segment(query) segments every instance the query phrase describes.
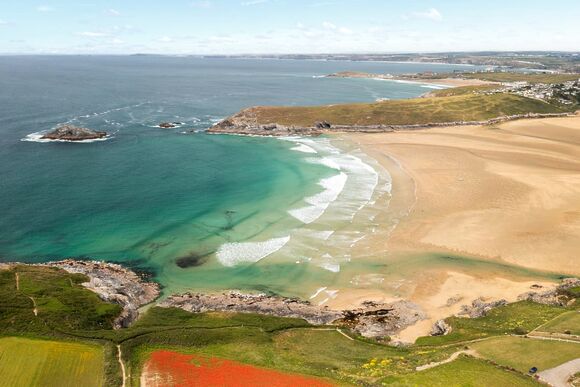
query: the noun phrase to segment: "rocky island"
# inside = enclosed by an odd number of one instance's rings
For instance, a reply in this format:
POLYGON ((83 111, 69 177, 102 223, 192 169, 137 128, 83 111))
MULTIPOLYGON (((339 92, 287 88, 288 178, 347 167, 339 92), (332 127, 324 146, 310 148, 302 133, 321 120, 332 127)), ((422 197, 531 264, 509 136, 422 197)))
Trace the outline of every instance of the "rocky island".
POLYGON ((163 122, 158 125, 159 128, 167 129, 177 127, 183 124, 180 122, 163 122))
POLYGON ((57 140, 74 141, 78 141, 100 139, 107 137, 107 132, 101 131, 96 131, 86 128, 78 127, 70 125, 63 125, 45 134, 40 138, 44 139, 57 140))

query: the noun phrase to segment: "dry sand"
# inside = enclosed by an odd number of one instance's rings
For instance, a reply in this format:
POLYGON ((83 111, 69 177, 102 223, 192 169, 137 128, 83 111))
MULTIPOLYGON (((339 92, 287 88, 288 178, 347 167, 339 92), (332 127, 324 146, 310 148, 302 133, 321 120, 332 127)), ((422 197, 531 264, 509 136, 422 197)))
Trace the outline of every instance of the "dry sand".
POLYGON ((396 79, 415 82, 453 87, 475 86, 488 85, 500 85, 500 83, 496 82, 487 81, 476 79, 447 78, 437 79, 406 78, 394 78, 396 79))
MULTIPOLYGON (((575 117, 514 121, 494 127, 452 127, 379 134, 347 134, 347 138, 359 144, 364 151, 388 169, 393 176, 393 196, 386 216, 398 215, 398 224, 394 231, 369 237, 367 242, 379 251, 414 254, 441 252, 471 257, 500 264, 491 273, 474 270, 419 267, 410 276, 412 285, 402 297, 418 302, 432 318, 402 332, 399 339, 412 342, 417 336, 427 334, 433 321, 457 312, 461 306, 477 298, 516 300, 517 295, 529 290, 533 283, 549 284, 515 276, 512 272, 502 272, 501 264, 547 272, 580 275, 580 116, 575 117)), ((339 307, 353 301, 339 296, 330 306, 339 307)), ((374 290, 367 298, 381 298, 374 290)), ((363 299, 360 290, 353 298, 363 299)))

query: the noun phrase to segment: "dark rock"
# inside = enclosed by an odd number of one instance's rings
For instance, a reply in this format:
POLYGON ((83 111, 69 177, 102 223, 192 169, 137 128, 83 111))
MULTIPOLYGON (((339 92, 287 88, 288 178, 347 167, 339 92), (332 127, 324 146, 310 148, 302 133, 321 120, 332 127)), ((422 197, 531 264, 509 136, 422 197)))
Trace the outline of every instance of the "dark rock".
POLYGON ((62 140, 71 141, 80 141, 85 140, 98 139, 106 137, 107 133, 103 131, 96 131, 89 129, 80 127, 76 127, 71 125, 63 125, 50 132, 49 132, 42 136, 42 139, 62 140))
POLYGON ((331 124, 329 122, 325 121, 315 122, 315 127, 318 129, 327 129, 331 128, 331 124))
POLYGON ((161 128, 175 128, 180 123, 163 122, 158 125, 161 128))
POLYGON ((176 259, 176 265, 181 268, 185 268, 201 266, 208 261, 210 254, 204 254, 190 253, 192 254, 176 259))

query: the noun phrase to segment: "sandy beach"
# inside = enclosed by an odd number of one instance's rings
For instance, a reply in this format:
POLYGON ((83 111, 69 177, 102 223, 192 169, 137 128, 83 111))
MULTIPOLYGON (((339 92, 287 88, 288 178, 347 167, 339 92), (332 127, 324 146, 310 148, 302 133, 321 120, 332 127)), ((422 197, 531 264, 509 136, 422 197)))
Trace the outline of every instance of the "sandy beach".
MULTIPOLYGON (((491 300, 503 298, 512 301, 535 284, 549 287, 549 280, 525 279, 522 273, 553 273, 580 275, 578 252, 580 247, 580 116, 573 117, 515 121, 492 127, 452 127, 379 134, 344 134, 388 170, 393 178, 393 195, 388 208, 377 222, 386 221, 387 217, 396 216, 398 224, 392 231, 390 226, 367 239, 367 248, 388 252, 388 260, 398 256, 417 256, 439 253, 470 257, 484 263, 478 266, 426 265, 409 272, 409 281, 401 287, 400 296, 416 302, 429 314, 430 318, 402 332, 399 339, 412 342, 417 336, 427 334, 433 321, 457 312, 462 304, 466 304, 479 297, 491 300), (488 261, 491 268, 479 270, 488 261), (516 275, 514 267, 522 270, 516 275)), ((334 307, 354 300, 337 298, 334 307)), ((372 298, 382 298, 374 289, 367 294, 372 298)), ((354 299, 362 298, 365 292, 357 291, 354 299)))

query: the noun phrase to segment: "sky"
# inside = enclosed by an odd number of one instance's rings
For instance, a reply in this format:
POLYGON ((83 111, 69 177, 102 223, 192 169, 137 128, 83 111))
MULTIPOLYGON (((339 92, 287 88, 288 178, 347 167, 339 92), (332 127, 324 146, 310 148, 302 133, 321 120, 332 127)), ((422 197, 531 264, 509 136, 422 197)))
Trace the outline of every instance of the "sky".
POLYGON ((304 0, 0 0, 0 54, 127 54, 140 53, 209 55, 216 54, 353 53, 428 52, 498 50, 549 50, 580 51, 580 0, 556 0, 548 1, 524 0, 304 0))

